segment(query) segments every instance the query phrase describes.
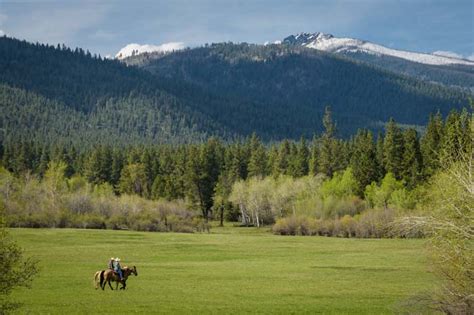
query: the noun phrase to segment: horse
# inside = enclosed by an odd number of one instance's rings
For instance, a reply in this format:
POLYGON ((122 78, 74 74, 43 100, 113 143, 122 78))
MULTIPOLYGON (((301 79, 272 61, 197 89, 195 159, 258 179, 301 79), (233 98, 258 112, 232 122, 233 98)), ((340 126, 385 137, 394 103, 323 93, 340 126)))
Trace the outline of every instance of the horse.
POLYGON ((116 291, 118 288, 118 284, 121 283, 122 285, 121 290, 124 290, 126 287, 126 281, 131 274, 138 276, 137 270, 135 266, 131 268, 126 266, 122 268, 123 280, 124 281, 120 280, 118 275, 111 269, 102 270, 95 273, 94 277, 95 289, 98 289, 99 285, 105 291, 105 285, 108 283, 112 291, 113 289, 110 282, 115 280, 116 284, 116 291))

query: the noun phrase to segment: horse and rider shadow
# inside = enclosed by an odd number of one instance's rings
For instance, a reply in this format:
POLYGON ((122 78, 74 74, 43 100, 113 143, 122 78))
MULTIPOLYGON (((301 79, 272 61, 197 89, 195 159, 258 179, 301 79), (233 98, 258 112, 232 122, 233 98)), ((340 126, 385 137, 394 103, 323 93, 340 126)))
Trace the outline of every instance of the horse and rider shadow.
POLYGON ((122 268, 120 265, 120 258, 112 258, 109 262, 109 268, 104 270, 97 271, 94 276, 94 282, 96 290, 100 287, 104 290, 107 283, 111 290, 114 290, 110 282, 116 282, 115 290, 118 290, 118 285, 122 284, 121 290, 125 290, 126 286, 126 282, 129 276, 133 274, 133 275, 138 276, 137 270, 135 266, 131 267, 125 266, 122 268))

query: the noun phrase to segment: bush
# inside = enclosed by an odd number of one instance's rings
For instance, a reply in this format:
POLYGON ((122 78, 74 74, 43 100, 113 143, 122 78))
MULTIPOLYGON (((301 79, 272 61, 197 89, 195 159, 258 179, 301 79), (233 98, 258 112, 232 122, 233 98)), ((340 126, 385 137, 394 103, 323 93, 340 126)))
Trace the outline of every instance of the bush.
POLYGON ((282 218, 278 220, 274 225, 272 229, 274 234, 287 235, 315 235, 317 231, 317 225, 316 221, 306 217, 300 216, 299 217, 295 216, 289 216, 291 217, 282 218))

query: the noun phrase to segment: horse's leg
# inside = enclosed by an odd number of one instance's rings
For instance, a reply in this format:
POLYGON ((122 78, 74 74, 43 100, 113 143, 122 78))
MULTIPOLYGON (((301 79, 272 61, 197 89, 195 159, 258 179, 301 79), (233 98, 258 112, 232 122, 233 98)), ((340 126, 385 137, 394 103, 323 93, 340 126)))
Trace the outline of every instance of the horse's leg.
POLYGON ((116 281, 116 290, 118 290, 119 281, 116 281))
POLYGON ((102 283, 102 290, 105 290, 105 287, 107 283, 108 279, 104 279, 102 283))
POLYGON ((111 290, 114 290, 111 284, 111 279, 108 279, 108 283, 111 290))

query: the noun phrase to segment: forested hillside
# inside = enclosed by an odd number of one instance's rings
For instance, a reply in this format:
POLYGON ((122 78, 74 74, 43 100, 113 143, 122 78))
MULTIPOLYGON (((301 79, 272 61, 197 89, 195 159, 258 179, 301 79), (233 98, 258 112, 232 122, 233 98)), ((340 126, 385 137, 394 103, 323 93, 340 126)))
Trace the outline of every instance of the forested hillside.
POLYGON ((349 136, 362 127, 377 128, 379 122, 386 122, 391 117, 404 124, 425 125, 429 114, 438 110, 445 116, 451 109, 467 105, 468 94, 435 84, 431 84, 381 70, 363 63, 359 63, 330 54, 303 47, 284 45, 259 45, 223 43, 164 55, 139 55, 125 60, 128 64, 137 65, 155 74, 160 80, 167 79, 170 85, 167 89, 173 93, 179 94, 184 83, 197 87, 197 93, 194 88, 189 88, 186 97, 196 100, 203 99, 202 91, 225 100, 225 105, 220 102, 203 102, 198 104, 199 108, 214 119, 223 123, 240 134, 248 134, 254 131, 265 139, 297 138, 302 135, 310 138, 313 133, 322 131, 321 119, 325 106, 330 105, 342 135, 349 136))
POLYGON ((0 36, 0 119, 1 139, 5 140, 22 138, 38 140, 47 143, 53 143, 60 141, 88 146, 99 143, 116 144, 120 145, 146 143, 177 143, 201 141, 212 135, 227 136, 225 128, 198 112, 192 110, 177 97, 166 92, 159 86, 159 82, 146 72, 132 67, 128 67, 116 61, 103 59, 80 49, 72 50, 66 47, 55 47, 39 44, 33 44, 0 36))
POLYGON ((467 103, 468 94, 385 72, 335 56, 309 49, 279 45, 218 44, 162 55, 140 55, 125 61, 136 66, 129 66, 114 60, 107 60, 78 48, 73 50, 63 46, 56 47, 16 40, 4 36, 0 38, 0 136, 3 143, 22 138, 49 144, 59 142, 78 144, 82 147, 89 147, 98 143, 115 145, 200 142, 212 135, 228 140, 248 136, 254 132, 265 142, 285 139, 310 138, 324 129, 321 123, 325 106, 330 105, 341 136, 349 137, 360 127, 378 130, 392 117, 404 124, 423 125, 430 113, 438 111, 444 116, 453 108, 459 109, 467 103))

